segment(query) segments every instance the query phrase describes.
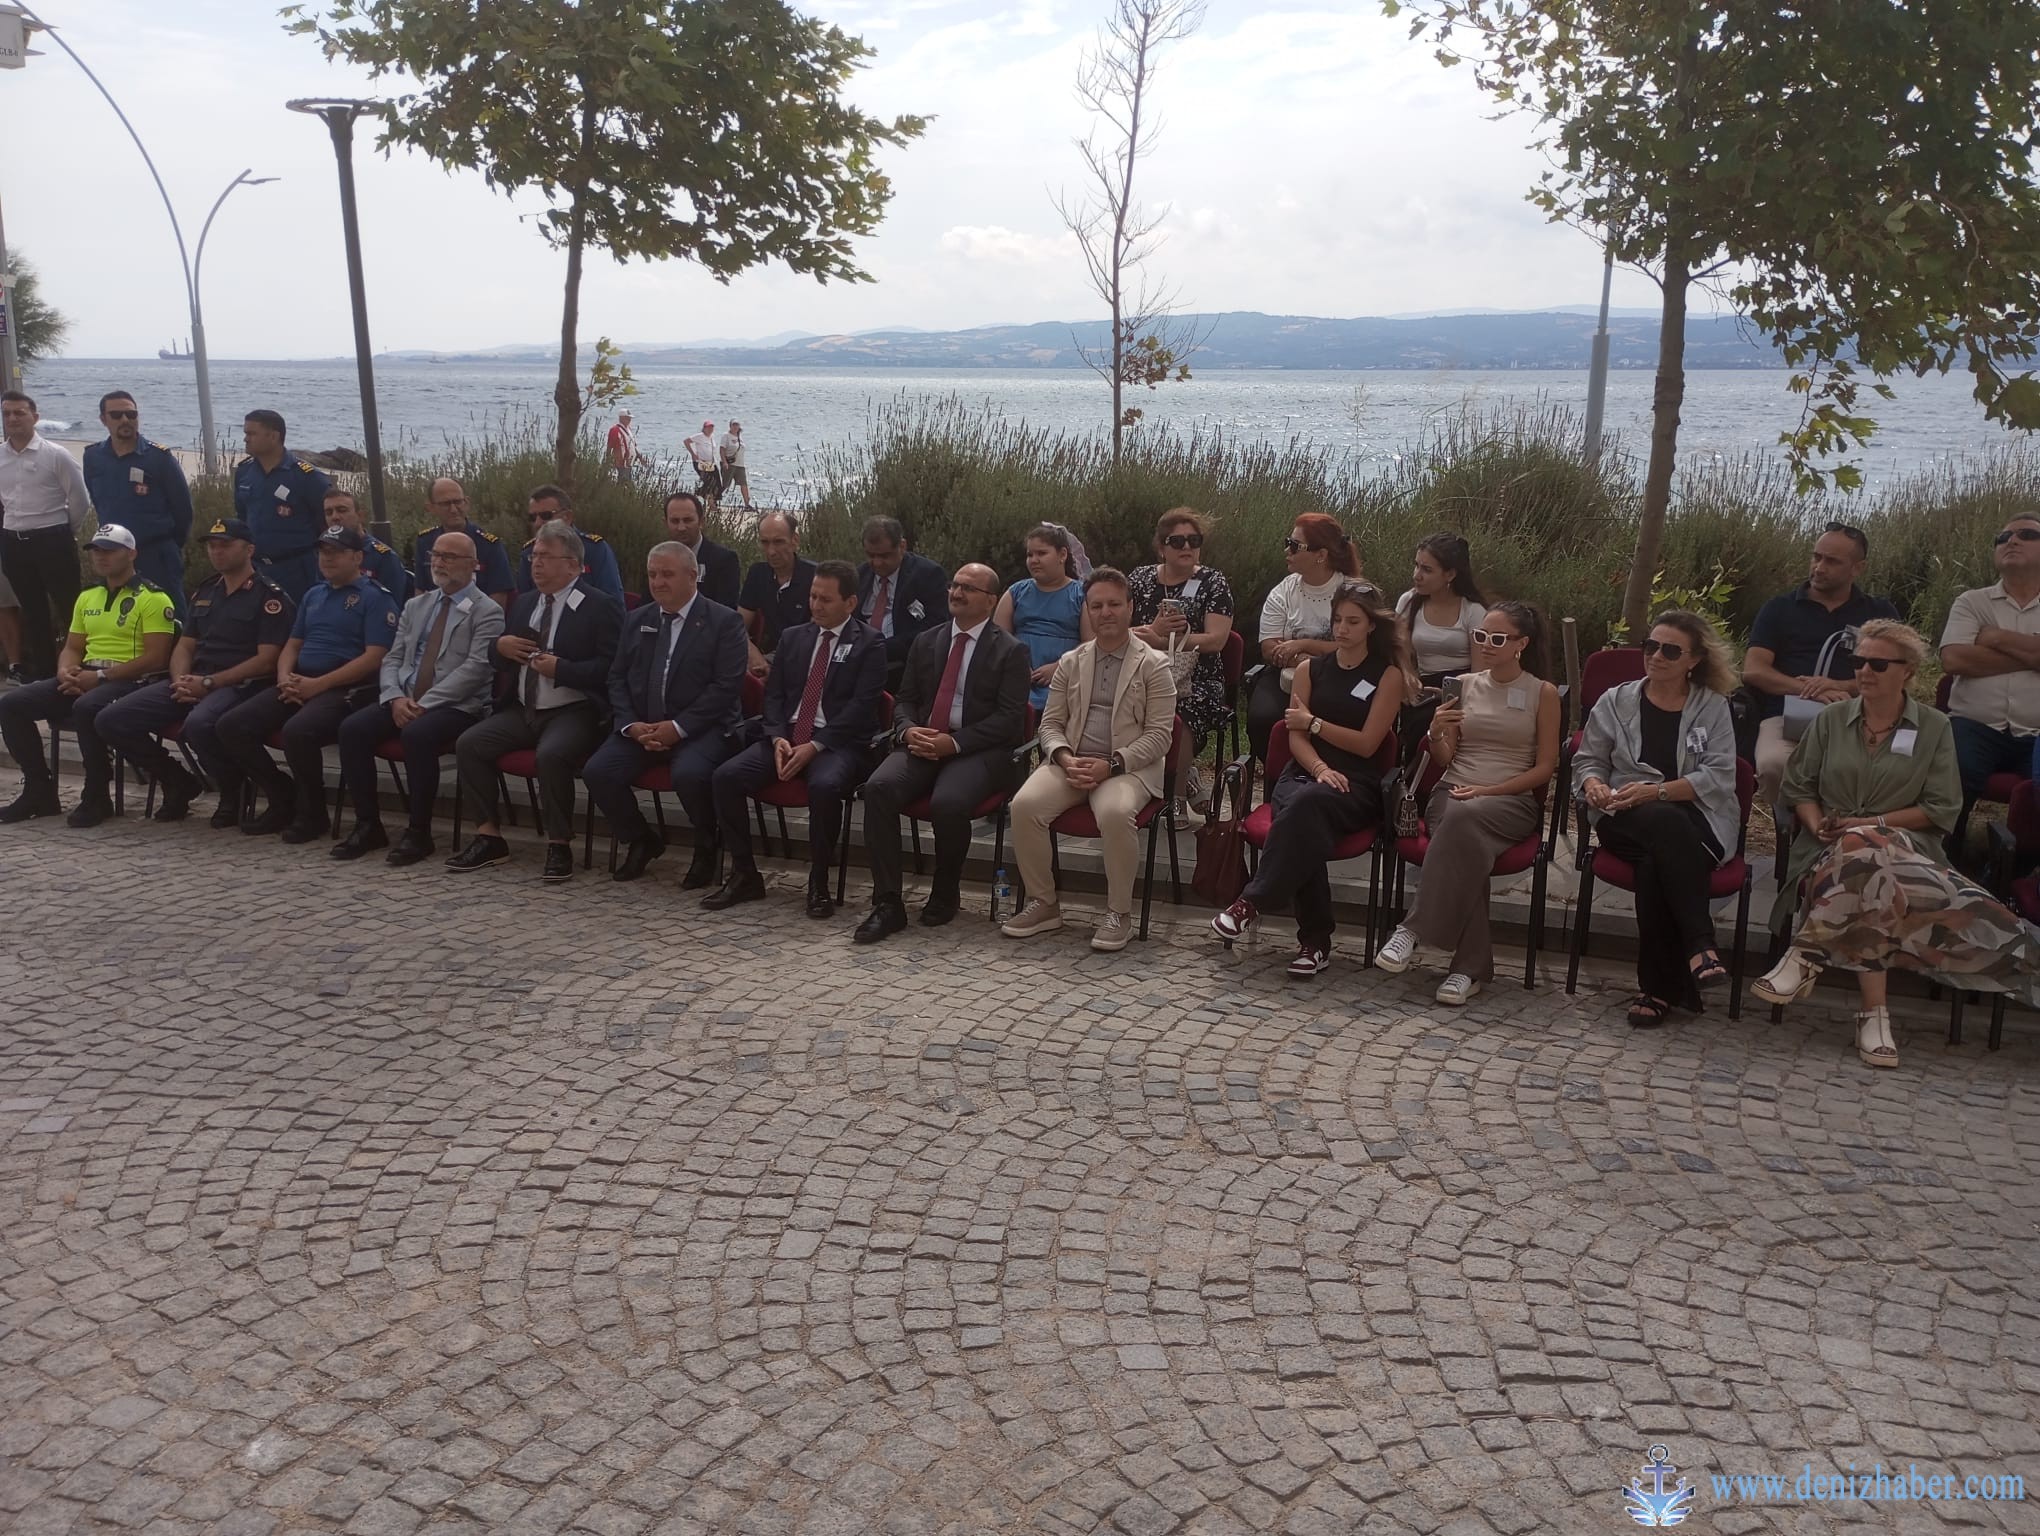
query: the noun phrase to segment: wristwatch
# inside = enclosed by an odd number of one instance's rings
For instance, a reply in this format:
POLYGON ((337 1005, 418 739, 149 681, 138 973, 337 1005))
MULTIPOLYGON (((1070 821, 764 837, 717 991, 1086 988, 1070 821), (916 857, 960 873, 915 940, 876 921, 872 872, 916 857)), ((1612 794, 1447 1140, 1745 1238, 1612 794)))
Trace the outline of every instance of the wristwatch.
POLYGON ((1120 754, 1114 751, 1110 758, 1110 776, 1118 776, 1126 773, 1126 766, 1120 754))
POLYGON ((1314 738, 1320 736, 1323 722, 1320 716, 1312 715, 1308 730, 1308 734, 1314 738))
POLYGON ((201 684, 205 691, 209 693, 215 689, 216 685, 213 675, 208 674, 200 678, 201 684))
POLYGON ((1657 788, 1656 799, 1660 802, 1665 802, 1669 800, 1668 789, 1668 784, 1661 781, 1657 788))

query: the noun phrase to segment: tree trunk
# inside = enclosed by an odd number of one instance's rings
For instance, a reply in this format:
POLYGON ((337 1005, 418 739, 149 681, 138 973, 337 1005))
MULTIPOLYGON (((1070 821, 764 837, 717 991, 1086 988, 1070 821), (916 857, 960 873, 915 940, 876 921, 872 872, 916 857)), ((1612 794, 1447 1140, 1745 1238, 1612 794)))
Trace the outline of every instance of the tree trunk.
POLYGON ((1645 635, 1671 493, 1685 384, 1683 360, 1692 259, 1687 239, 1675 215, 1667 238, 1658 362, 1654 388, 1651 445, 1635 549, 1623 600, 1622 613, 1630 643, 1639 644, 1645 635))
POLYGON ((567 261, 561 330, 561 352, 555 390, 557 425, 555 451, 557 482, 571 490, 574 478, 578 434, 581 418, 581 400, 578 376, 578 302, 586 233, 586 204, 597 115, 592 99, 583 106, 579 163, 574 186, 567 250, 567 261))

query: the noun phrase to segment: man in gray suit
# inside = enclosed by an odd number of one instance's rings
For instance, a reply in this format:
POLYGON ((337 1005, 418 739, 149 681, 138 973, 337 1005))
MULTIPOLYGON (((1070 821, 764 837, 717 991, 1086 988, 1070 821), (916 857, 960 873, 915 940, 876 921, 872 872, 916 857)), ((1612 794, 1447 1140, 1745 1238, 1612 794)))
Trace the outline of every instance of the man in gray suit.
POLYGON ((494 647, 504 628, 504 610, 476 584, 477 550, 465 531, 441 533, 428 555, 433 588, 411 599, 404 607, 395 640, 381 663, 379 702, 351 713, 340 725, 338 744, 343 776, 358 819, 350 835, 331 850, 334 858, 351 861, 388 844, 376 795, 377 747, 394 735, 400 739, 409 799, 409 824, 385 861, 395 867, 417 863, 436 852, 430 824, 438 786, 440 759, 488 710, 494 673, 494 647))

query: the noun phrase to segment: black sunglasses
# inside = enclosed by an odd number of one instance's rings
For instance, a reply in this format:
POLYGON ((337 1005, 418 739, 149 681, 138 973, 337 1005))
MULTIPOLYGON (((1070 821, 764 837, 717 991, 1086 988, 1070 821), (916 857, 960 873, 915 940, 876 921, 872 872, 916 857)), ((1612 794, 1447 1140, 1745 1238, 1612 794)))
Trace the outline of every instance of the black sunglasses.
POLYGON ((1666 660, 1675 662, 1684 658, 1688 647, 1676 642, 1661 642, 1647 637, 1641 644, 1641 651, 1646 658, 1662 654, 1666 660))
POLYGON ((1853 663, 1854 669, 1859 670, 1867 667, 1877 674, 1882 676, 1890 667, 1905 665, 1902 661, 1896 659, 1855 656, 1853 663))
POLYGON ((110 420, 138 420, 138 410, 113 410, 109 409, 105 414, 110 420))
POLYGON ((2022 541, 2040 541, 2040 528, 2022 527, 2021 528, 2001 530, 1994 538, 1994 546, 2001 546, 2016 538, 2022 541))
POLYGON ((1201 548, 1204 542, 1203 534, 1195 533, 1187 534, 1170 534, 1163 539, 1163 543, 1168 547, 1180 550, 1201 548))
POLYGON ((1307 546, 1301 541, 1291 537, 1284 540, 1283 546, 1286 552, 1292 554, 1304 551, 1307 546))

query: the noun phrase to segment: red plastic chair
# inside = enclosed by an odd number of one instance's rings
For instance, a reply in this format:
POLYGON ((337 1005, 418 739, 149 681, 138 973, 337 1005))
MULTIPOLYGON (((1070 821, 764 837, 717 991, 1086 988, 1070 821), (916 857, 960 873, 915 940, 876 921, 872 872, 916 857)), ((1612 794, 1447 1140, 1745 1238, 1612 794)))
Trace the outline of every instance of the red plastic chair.
MULTIPOLYGON (((1142 907, 1138 937, 1148 938, 1152 898, 1154 865, 1160 828, 1165 821, 1170 829, 1169 857, 1171 877, 1172 903, 1182 904, 1179 857, 1175 842, 1176 827, 1173 814, 1176 779, 1174 764, 1188 733, 1181 716, 1173 716, 1170 747, 1164 761, 1164 788, 1160 798, 1151 798, 1136 816, 1135 827, 1148 833, 1142 880, 1142 907)), ((1101 832, 1089 803, 1080 803, 1057 816, 1049 825, 1052 859, 1059 875, 1058 840, 1062 835, 1097 840, 1101 832)))
MULTIPOLYGON (((537 778, 537 757, 535 749, 518 749, 504 754, 497 759, 495 767, 500 781, 515 777, 524 781, 535 827, 543 831, 543 818, 537 778)), ((582 865, 584 869, 591 868, 594 830, 595 808, 592 798, 582 791, 585 807, 584 847, 582 865)), ((507 793, 498 792, 506 820, 515 825, 514 806, 507 793)))
MULTIPOLYGON (((1004 843, 1013 788, 986 796, 971 811, 972 822, 989 818, 994 820, 993 869, 998 870, 1004 866, 1004 843)), ((932 795, 921 797, 903 807, 901 813, 908 821, 916 872, 922 871, 922 851, 918 824, 932 820, 932 795)), ((1035 739, 1038 728, 1038 711, 1029 703, 1026 713, 1027 740, 1012 751, 1015 763, 1021 763, 1035 748, 1035 739)), ((989 916, 997 920, 997 894, 995 889, 989 904, 989 916)))
POLYGON ((1640 680, 1646 675, 1643 653, 1637 646, 1605 649, 1588 654, 1582 668, 1579 709, 1576 721, 1582 726, 1601 696, 1614 687, 1623 683, 1640 680))
MULTIPOLYGON (((1544 819, 1550 788, 1549 782, 1535 793, 1539 817, 1537 830, 1500 854, 1492 867, 1491 878, 1505 878, 1529 870, 1533 872, 1532 904, 1523 982, 1526 990, 1535 986, 1535 962, 1542 943, 1545 917, 1548 870, 1551 852, 1544 819)), ((1398 915, 1405 909, 1406 870, 1411 866, 1422 867, 1431 841, 1426 821, 1420 816, 1418 833, 1412 837, 1394 839, 1392 853, 1395 862, 1394 899, 1398 915)), ((1419 806, 1425 805, 1432 790, 1441 782, 1446 769, 1434 763, 1428 763, 1416 786, 1419 806)), ((1419 755, 1429 753, 1428 732, 1418 746, 1419 755)))
POLYGON ((1225 743, 1225 760, 1230 761, 1240 757, 1243 725, 1240 716, 1240 691, 1245 668, 1245 641, 1236 626, 1229 632, 1220 656, 1224 695, 1228 709, 1227 724, 1221 735, 1225 743))
MULTIPOLYGON (((1737 843, 1733 856, 1709 874, 1709 902, 1738 897, 1730 970, 1729 1018, 1740 1018, 1753 873, 1746 857, 1747 828, 1757 783, 1754 766, 1739 757, 1736 762, 1736 789, 1739 812, 1737 843)), ((1575 994, 1578 974, 1588 943, 1594 887, 1597 880, 1633 894, 1636 888, 1635 867, 1606 850, 1594 846, 1586 804, 1579 800, 1576 841, 1579 882, 1565 992, 1575 994)))
MULTIPOLYGON (((1381 883, 1386 841, 1379 826, 1343 836, 1327 853, 1328 864, 1370 856, 1366 915, 1362 967, 1370 965, 1378 937, 1381 883)), ((1252 850, 1254 863, 1272 835, 1275 813, 1271 800, 1267 799, 1241 817, 1241 838, 1252 850)), ((1266 766, 1267 782, 1271 787, 1289 765, 1292 756, 1288 730, 1279 727, 1271 733, 1269 755, 1266 766)), ((1397 747, 1395 732, 1391 731, 1375 761, 1383 772, 1384 806, 1392 799, 1396 788, 1393 772, 1397 747)), ((1234 780, 1235 809, 1250 795, 1251 785, 1234 780)), ((1224 945, 1230 950, 1233 941, 1227 940, 1224 945)))

